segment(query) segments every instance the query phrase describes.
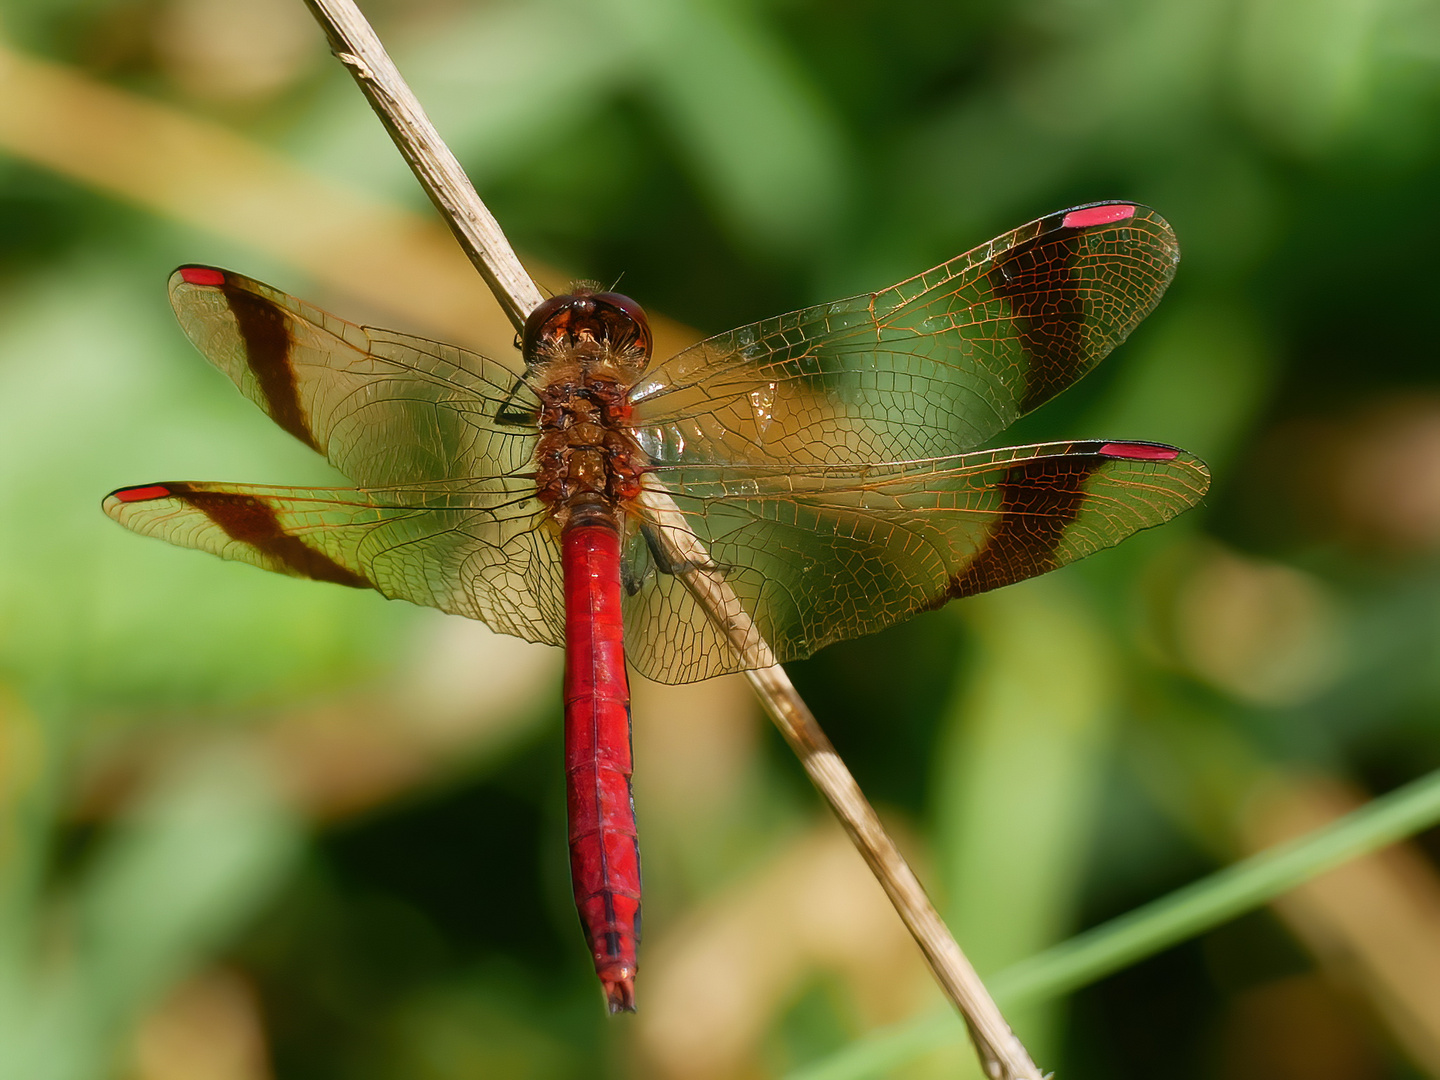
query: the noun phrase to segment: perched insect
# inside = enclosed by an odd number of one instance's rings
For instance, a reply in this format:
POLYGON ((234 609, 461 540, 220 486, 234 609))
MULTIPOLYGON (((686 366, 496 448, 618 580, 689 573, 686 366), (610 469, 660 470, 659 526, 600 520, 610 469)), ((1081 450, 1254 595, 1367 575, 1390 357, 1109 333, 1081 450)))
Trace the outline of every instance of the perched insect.
POLYGON ((688 590, 640 493, 662 486, 780 661, 798 660, 833 642, 880 630, 921 610, 1046 572, 1170 519, 1202 498, 1209 476, 1199 459, 1163 444, 1094 440, 972 451, 1088 372, 1154 307, 1173 275, 1179 247, 1160 216, 1131 202, 1110 202, 1053 213, 889 289, 811 307, 713 337, 652 365, 649 323, 633 299, 583 288, 545 301, 528 316, 520 362, 498 362, 453 346, 350 324, 241 275, 202 266, 182 266, 170 279, 171 302, 191 342, 280 426, 329 459, 357 488, 307 489, 176 481, 123 488, 106 497, 104 511, 131 530, 283 573, 362 588, 481 620, 497 631, 566 648, 565 743, 572 881, 582 924, 612 1010, 633 1009, 640 903, 639 857, 632 805, 627 658, 643 676, 675 684, 739 670, 745 664, 688 590))

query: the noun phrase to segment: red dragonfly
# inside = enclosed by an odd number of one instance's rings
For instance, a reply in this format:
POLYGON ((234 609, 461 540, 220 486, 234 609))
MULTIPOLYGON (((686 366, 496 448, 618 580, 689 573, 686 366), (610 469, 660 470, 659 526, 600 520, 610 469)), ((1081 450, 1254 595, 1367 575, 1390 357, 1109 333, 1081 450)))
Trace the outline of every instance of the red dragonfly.
POLYGON ((675 527, 648 508, 641 489, 662 486, 779 661, 798 660, 835 641, 875 632, 925 609, 1055 569, 1195 506, 1208 486, 1208 470, 1194 455, 1156 443, 1094 440, 972 450, 1085 374, 1156 305, 1179 260, 1174 232, 1149 208, 1115 201, 1053 213, 890 288, 808 308, 717 335, 652 365, 648 321, 634 300, 586 287, 546 300, 527 318, 520 357, 498 362, 451 345, 348 323, 244 276, 204 266, 183 266, 170 277, 169 294, 182 328, 199 350, 284 429, 323 455, 357 486, 319 489, 172 481, 120 489, 105 499, 104 511, 131 530, 287 574, 362 588, 481 620, 497 631, 566 648, 565 742, 572 882, 582 924, 612 1011, 633 1009, 640 908, 639 858, 633 811, 626 658, 642 676, 674 684, 741 670, 747 665, 689 590, 659 531, 675 527))

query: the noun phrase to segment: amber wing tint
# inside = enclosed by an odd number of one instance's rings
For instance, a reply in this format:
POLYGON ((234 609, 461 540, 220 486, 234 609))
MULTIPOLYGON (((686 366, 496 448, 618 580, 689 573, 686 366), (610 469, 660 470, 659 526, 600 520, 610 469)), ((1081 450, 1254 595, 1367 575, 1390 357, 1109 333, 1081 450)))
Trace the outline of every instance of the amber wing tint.
MULTIPOLYGON (((803 658, 830 643, 878 631, 919 611, 1055 569, 1168 520, 1199 501, 1210 481, 1204 463, 1185 453, 1136 459, 1113 456, 1100 441, 1012 448, 896 465, 726 468, 668 467, 657 472, 781 662, 803 658)), ((661 682, 685 682, 739 669, 740 662, 676 577, 663 573, 641 533, 631 540, 625 613, 627 652, 637 671, 661 682)))
POLYGON ((716 335, 652 367, 633 390, 639 441, 653 460, 664 463, 833 464, 937 457, 973 449, 1086 373, 1131 331, 1156 304, 1173 275, 1179 253, 1175 236, 1163 219, 1146 207, 1121 203, 1062 212, 1039 219, 889 289, 823 304, 716 335))
POLYGON ((183 330, 201 352, 283 428, 320 452, 352 481, 365 487, 506 474, 528 467, 535 443, 535 397, 510 368, 457 347, 389 331, 356 326, 242 275, 206 267, 182 267, 170 277, 171 301, 183 330))
MULTIPOLYGON (((1090 441, 1008 449, 889 466, 776 468, 667 467, 658 471, 684 516, 781 661, 800 659, 832 642, 877 631, 919 611, 1057 568, 1168 519, 1199 501, 1209 481, 1203 463, 1181 451, 1169 458, 1117 458, 1090 441)), ((555 645, 564 642, 559 547, 527 480, 492 480, 358 491, 189 483, 154 484, 115 492, 105 502, 106 513, 134 531, 275 571, 358 587, 478 619, 500 631, 555 645)), ((640 673, 663 682, 688 682, 743 667, 679 578, 657 563, 638 517, 628 520, 625 614, 627 653, 640 673)))
POLYGON ((162 483, 115 491, 103 503, 107 514, 132 531, 282 573, 376 590, 387 596, 481 620, 498 631, 549 644, 564 643, 563 614, 558 546, 528 480, 491 478, 483 480, 369 490, 311 489, 205 483, 162 483))
MULTIPOLYGON (((1053 214, 883 292, 822 305, 716 337, 655 366, 634 389, 636 435, 657 464, 649 480, 666 487, 780 660, 799 659, 836 640, 873 632, 922 609, 1051 570, 1165 520, 1199 501, 1209 480, 1202 462, 1181 452, 1143 444, 1064 443, 961 454, 1083 375, 1153 307, 1172 274, 1177 252, 1169 226, 1144 207, 1119 203, 1053 214)), ((565 639, 557 531, 535 496, 536 397, 518 370, 451 346, 350 324, 243 276, 206 267, 183 267, 171 279, 172 302, 187 334, 203 353, 286 430, 330 458, 360 489, 298 489, 169 482, 119 490, 106 499, 105 511, 132 530, 288 574, 353 586, 479 619, 500 631, 557 645, 565 639)), ((633 664, 651 678, 678 683, 737 669, 741 663, 663 559, 639 505, 623 509, 626 643, 633 664)))

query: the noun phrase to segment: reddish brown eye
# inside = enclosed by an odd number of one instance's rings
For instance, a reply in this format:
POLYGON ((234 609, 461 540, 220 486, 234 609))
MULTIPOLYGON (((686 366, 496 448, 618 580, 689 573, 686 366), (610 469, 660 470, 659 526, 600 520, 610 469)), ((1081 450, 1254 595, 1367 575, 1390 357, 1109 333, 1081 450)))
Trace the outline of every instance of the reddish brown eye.
POLYGON ((545 300, 534 309, 526 319, 522 342, 522 355, 528 362, 532 357, 543 329, 555 314, 565 308, 575 297, 568 295, 556 295, 545 300))
POLYGON ((642 344, 646 355, 650 354, 652 346, 652 336, 647 317, 643 309, 637 302, 625 295, 613 292, 594 293, 591 298, 598 304, 608 305, 622 313, 635 325, 637 340, 642 344))
POLYGON ((547 336, 563 335, 575 340, 581 333, 597 340, 604 338, 613 348, 635 342, 641 346, 646 357, 650 356, 652 337, 648 322, 643 310, 634 300, 617 293, 590 293, 582 292, 549 298, 536 307, 527 318, 522 339, 522 353, 527 363, 533 361, 541 343, 547 336))

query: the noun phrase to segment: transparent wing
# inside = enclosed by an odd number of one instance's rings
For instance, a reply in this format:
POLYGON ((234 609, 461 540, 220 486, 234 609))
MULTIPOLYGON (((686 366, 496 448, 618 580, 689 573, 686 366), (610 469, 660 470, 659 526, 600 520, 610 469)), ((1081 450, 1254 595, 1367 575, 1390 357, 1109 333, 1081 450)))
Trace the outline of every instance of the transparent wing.
MULTIPOLYGON (((728 468, 666 467, 655 472, 781 662, 805 658, 829 643, 878 631, 920 611, 1055 569, 1167 520, 1200 501, 1210 477, 1202 461, 1181 451, 1153 444, 1080 442, 1003 449, 938 459, 876 466, 728 468)), ((627 547, 626 645, 631 662, 643 675, 664 682, 687 682, 744 667, 677 577, 667 570, 640 529, 627 547)))
POLYGON ((535 442, 536 398, 514 370, 467 350, 393 332, 356 326, 245 276, 208 267, 186 266, 173 273, 168 289, 182 329, 201 352, 284 429, 318 451, 351 480, 363 486, 384 486, 510 473, 529 463, 535 442))
POLYGON ((1130 203, 1110 203, 1064 211, 1039 219, 889 289, 808 308, 712 337, 651 368, 632 391, 637 437, 653 461, 666 464, 821 464, 910 460, 948 455, 977 446, 1087 373, 1152 310, 1172 278, 1179 255, 1175 234, 1153 210, 1130 203))
POLYGON ((289 575, 376 590, 386 596, 481 620, 497 631, 548 644, 564 644, 563 582, 556 534, 535 498, 533 480, 493 478, 465 483, 363 490, 299 488, 172 482, 121 489, 104 500, 105 513, 132 531, 289 575))

